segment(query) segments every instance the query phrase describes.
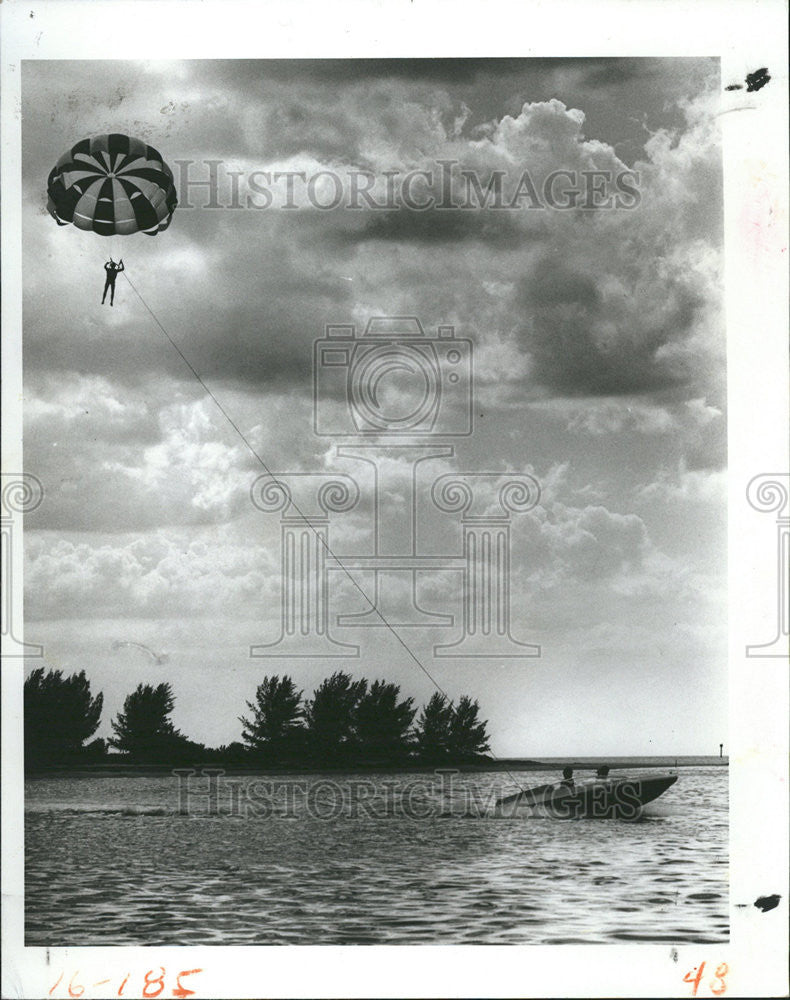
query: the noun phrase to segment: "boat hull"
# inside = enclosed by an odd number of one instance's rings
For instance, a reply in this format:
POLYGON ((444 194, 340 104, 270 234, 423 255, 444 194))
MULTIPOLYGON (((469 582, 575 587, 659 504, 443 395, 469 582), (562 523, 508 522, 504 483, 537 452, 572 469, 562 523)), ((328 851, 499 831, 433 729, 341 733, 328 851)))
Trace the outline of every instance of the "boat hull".
POLYGON ((677 775, 637 775, 622 778, 604 779, 589 779, 576 782, 571 786, 561 782, 537 787, 500 801, 498 808, 501 814, 525 812, 545 814, 558 818, 613 818, 634 819, 641 815, 644 806, 661 795, 677 781, 677 775))

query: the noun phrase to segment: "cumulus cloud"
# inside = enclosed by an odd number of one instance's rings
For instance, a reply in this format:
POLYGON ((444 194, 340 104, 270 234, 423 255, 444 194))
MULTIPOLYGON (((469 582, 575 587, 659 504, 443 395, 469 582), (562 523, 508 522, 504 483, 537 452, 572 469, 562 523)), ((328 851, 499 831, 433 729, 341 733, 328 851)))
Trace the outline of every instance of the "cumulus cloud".
POLYGON ((35 534, 26 547, 26 613, 31 622, 43 618, 99 618, 202 617, 208 608, 225 618, 267 616, 275 605, 272 588, 279 567, 266 546, 241 540, 225 532, 198 536, 156 533, 137 538, 128 537, 100 542, 92 540, 68 540, 46 533, 35 534))
POLYGON ((700 469, 687 469, 682 463, 674 474, 666 474, 656 481, 643 485, 638 492, 641 497, 674 502, 679 500, 712 503, 723 506, 726 501, 727 482, 726 473, 720 470, 700 469))
POLYGON ((517 532, 516 538, 523 541, 528 552, 529 578, 531 583, 542 588, 552 588, 577 580, 595 581, 602 586, 613 576, 640 568, 650 547, 647 530, 641 518, 633 514, 622 515, 598 504, 583 507, 574 507, 556 501, 543 504, 517 532))
MULTIPOLYGON (((359 504, 330 527, 338 552, 371 553, 374 543, 371 470, 337 455, 338 439, 313 434, 313 346, 328 323, 354 324, 360 332, 372 316, 418 316, 430 340, 445 323, 473 345, 474 435, 451 439, 452 452, 422 466, 418 484, 421 551, 463 553, 461 516, 428 515, 431 476, 468 470, 527 471, 542 484, 541 504, 512 522, 513 614, 522 638, 565 650, 567 664, 591 641, 601 661, 623 662, 672 635, 711 660, 717 649, 721 591, 716 512, 722 512, 726 439, 721 248, 720 157, 712 104, 719 83, 713 61, 651 60, 474 60, 26 64, 23 81, 25 458, 44 486, 44 503, 26 520, 26 614, 57 647, 104 659, 112 641, 130 638, 169 652, 174 672, 188 651, 223 662, 277 632, 280 587, 279 517, 252 508, 249 485, 261 472, 346 473, 360 484, 359 504), (46 213, 45 177, 58 156, 83 135, 119 129, 160 147, 180 178, 205 181, 216 158, 221 209, 206 208, 207 188, 190 188, 167 233, 112 242, 54 224, 46 213), (525 190, 519 209, 316 209, 298 184, 295 209, 248 207, 249 179, 256 171, 373 172, 376 199, 386 190, 385 172, 436 170, 438 161, 452 162, 457 194, 469 193, 462 170, 511 199, 527 170, 541 205, 525 190), (555 170, 638 172, 638 197, 631 208, 563 209, 545 204, 544 183, 555 170), (104 260, 111 251, 128 265, 112 308, 100 306, 104 260), (236 177, 240 207, 227 208, 236 177), (93 646, 74 622, 87 620, 93 646)), ((392 450, 382 468, 382 517, 394 524, 411 499, 409 457, 392 450)), ((454 572, 419 575, 417 596, 434 612, 460 614, 461 582, 454 572)), ((331 573, 335 610, 365 610, 365 602, 349 580, 331 573)), ((321 402, 338 419, 348 419, 346 369, 321 402)), ((412 581, 404 574, 387 589, 396 616, 410 605, 412 581)), ((404 680, 401 651, 379 641, 375 654, 404 680)), ((444 385, 443 413, 466 405, 444 385)), ((370 595, 371 574, 355 574, 370 595)))
POLYGON ((572 435, 626 441, 647 437, 662 440, 679 452, 677 460, 687 470, 719 470, 726 464, 726 422, 724 410, 710 405, 704 397, 681 401, 666 400, 647 401, 633 397, 586 397, 582 399, 553 399, 533 401, 528 409, 559 421, 572 435))
MULTIPOLYGON (((26 467, 42 480, 45 500, 29 520, 31 529, 114 531, 145 530, 162 525, 221 524, 252 508, 249 492, 255 478, 266 471, 295 471, 322 462, 325 445, 309 434, 297 446, 280 438, 279 430, 285 415, 294 415, 287 397, 269 396, 263 408, 258 399, 243 393, 229 393, 224 399, 224 414, 206 394, 174 401, 166 383, 156 393, 111 384, 101 377, 75 378, 62 387, 48 377, 35 383, 26 408, 26 467)), ((303 420, 309 424, 310 408, 305 405, 303 420)))

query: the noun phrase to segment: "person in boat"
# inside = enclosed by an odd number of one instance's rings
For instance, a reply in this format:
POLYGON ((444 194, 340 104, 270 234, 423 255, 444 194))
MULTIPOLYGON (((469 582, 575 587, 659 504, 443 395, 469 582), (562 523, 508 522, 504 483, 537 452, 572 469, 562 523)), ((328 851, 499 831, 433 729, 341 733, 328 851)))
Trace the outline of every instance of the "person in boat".
POLYGON ((574 787, 573 772, 572 768, 566 766, 563 770, 563 779, 559 784, 572 788, 574 787))
POLYGON ((104 266, 106 277, 102 302, 104 304, 108 290, 110 291, 111 298, 110 305, 112 306, 114 301, 115 281, 118 274, 124 270, 124 266, 122 258, 117 265, 111 257, 104 266))
POLYGON ((609 770, 608 765, 601 765, 596 772, 596 777, 600 779, 604 779, 608 778, 609 770))

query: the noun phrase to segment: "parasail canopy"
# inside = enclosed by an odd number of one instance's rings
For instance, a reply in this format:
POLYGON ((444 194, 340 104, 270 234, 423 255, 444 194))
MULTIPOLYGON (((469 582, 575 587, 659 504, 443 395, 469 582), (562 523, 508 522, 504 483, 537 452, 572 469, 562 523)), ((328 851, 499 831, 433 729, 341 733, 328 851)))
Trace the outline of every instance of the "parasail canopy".
POLYGON ((58 161, 48 177, 48 210, 59 225, 73 224, 78 228, 106 236, 127 235, 138 231, 153 236, 169 227, 177 203, 177 198, 172 171, 156 149, 140 140, 123 134, 113 133, 86 138, 70 148, 58 161))

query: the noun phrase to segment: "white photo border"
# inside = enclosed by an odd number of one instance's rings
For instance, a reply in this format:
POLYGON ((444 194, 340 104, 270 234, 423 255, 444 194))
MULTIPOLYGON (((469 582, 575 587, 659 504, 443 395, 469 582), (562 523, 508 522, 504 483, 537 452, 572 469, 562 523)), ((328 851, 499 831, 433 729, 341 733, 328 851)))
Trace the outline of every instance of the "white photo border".
MULTIPOLYGON (((724 95, 720 120, 724 147, 728 342, 729 469, 731 933, 728 945, 681 945, 673 955, 669 945, 579 946, 365 946, 276 947, 46 948, 23 946, 22 659, 3 660, 3 996, 45 997, 61 967, 126 970, 202 968, 197 997, 412 997, 691 996, 682 974, 702 962, 728 964, 727 996, 781 996, 787 991, 788 779, 788 659, 748 659, 745 646, 762 638, 766 618, 748 618, 749 594, 770 587, 773 570, 764 524, 744 500, 747 484, 759 473, 788 472, 787 333, 787 60, 785 3, 746 0, 566 3, 491 2, 480 8, 436 0, 240 3, 236 1, 63 2, 2 4, 2 186, 3 469, 22 471, 21 61, 43 59, 174 59, 493 56, 719 56, 725 81, 764 64, 775 78, 756 107, 739 110, 744 94, 724 95), (775 206, 777 225, 772 238, 751 244, 743 235, 743 210, 759 182, 775 206), (782 893, 781 905, 769 918, 751 905, 756 896, 782 893)), ((21 545, 17 547, 14 580, 21 579, 21 545)), ((14 609, 21 612, 21 588, 13 592, 14 609)))

